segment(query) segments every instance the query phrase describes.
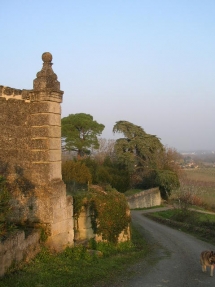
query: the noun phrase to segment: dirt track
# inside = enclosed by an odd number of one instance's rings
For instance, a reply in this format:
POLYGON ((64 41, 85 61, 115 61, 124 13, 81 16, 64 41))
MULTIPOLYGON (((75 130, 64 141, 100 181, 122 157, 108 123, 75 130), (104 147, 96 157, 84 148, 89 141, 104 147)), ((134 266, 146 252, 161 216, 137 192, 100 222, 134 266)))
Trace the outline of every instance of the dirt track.
POLYGON ((111 284, 111 287, 162 287, 166 286, 173 287, 215 286, 215 271, 214 273, 214 277, 209 277, 209 269, 206 274, 201 271, 201 267, 199 261, 200 252, 207 249, 211 250, 215 250, 215 246, 212 245, 199 240, 192 236, 180 231, 171 228, 153 221, 143 216, 143 211, 132 211, 132 220, 135 225, 137 225, 142 235, 154 245, 154 251, 148 257, 125 272, 124 277, 120 278, 115 282, 111 284))

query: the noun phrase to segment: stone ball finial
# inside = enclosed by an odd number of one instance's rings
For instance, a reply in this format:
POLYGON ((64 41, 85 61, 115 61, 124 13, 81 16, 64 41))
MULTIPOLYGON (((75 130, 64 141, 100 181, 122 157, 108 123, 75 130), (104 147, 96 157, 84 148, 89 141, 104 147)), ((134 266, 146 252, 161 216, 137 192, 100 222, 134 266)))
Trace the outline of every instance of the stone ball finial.
POLYGON ((48 52, 45 52, 42 54, 42 58, 43 62, 51 62, 52 60, 52 54, 48 52))

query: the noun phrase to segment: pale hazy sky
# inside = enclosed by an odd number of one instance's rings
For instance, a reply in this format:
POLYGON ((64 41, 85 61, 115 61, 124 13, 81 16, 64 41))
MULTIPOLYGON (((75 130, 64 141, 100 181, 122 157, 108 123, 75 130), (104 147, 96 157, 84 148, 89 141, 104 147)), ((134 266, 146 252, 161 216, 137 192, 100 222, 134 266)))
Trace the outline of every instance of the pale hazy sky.
POLYGON ((142 127, 147 133, 157 135, 163 144, 178 150, 203 149, 215 149, 215 0, 69 0, 18 0, 0 0, 0 85, 8 86, 21 89, 32 89, 36 73, 42 69, 41 54, 49 50, 53 56, 53 70, 58 76, 64 95, 62 107, 62 117, 77 113, 84 113, 91 114, 96 121, 105 125, 102 137, 117 139, 112 133, 112 129, 116 121, 125 120, 142 127))

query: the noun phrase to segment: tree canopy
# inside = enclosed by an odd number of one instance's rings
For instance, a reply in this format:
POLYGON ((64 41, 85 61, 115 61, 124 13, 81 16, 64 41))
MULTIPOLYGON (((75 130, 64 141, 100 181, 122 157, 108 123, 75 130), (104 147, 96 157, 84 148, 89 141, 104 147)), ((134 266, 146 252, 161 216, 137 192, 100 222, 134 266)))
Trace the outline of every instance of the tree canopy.
POLYGON ((103 124, 99 124, 97 121, 93 120, 93 118, 90 114, 80 113, 76 114, 70 114, 69 116, 62 118, 61 122, 62 126, 62 135, 64 142, 64 148, 69 151, 75 151, 79 157, 81 157, 86 154, 90 154, 90 148, 96 149, 100 148, 99 147, 98 137, 102 132, 105 126, 103 124))
POLYGON ((131 173, 136 169, 140 168, 145 167, 151 168, 155 163, 155 156, 159 153, 163 151, 163 146, 158 138, 154 135, 147 134, 142 127, 133 124, 127 121, 117 121, 113 128, 113 133, 123 133, 125 137, 120 139, 116 140, 115 147, 115 151, 120 161, 127 165, 131 173))
POLYGON ((175 172, 168 170, 161 170, 157 172, 155 181, 158 183, 162 198, 167 200, 170 195, 172 190, 179 188, 180 185, 178 176, 177 175, 175 172))
MULTIPOLYGON (((124 192, 130 188, 146 189, 159 186, 163 198, 167 198, 173 189, 178 188, 179 184, 178 178, 179 172, 177 161, 178 154, 175 150, 164 147, 160 140, 157 136, 146 133, 143 128, 127 121, 117 121, 113 128, 113 132, 123 134, 123 137, 113 141, 102 140, 96 137, 102 133, 105 126, 94 121, 92 115, 82 113, 80 114, 72 114, 62 119, 62 135, 64 143, 64 148, 69 151, 76 151, 78 156, 83 158, 81 160, 88 168, 93 184, 98 184, 103 186, 110 185, 119 191, 124 192), (82 157, 89 153, 91 157, 82 157)), ((80 165, 81 174, 86 173, 88 182, 90 182, 88 172, 84 172, 80 165)), ((74 177, 75 173, 67 169, 63 172, 68 174, 72 173, 74 177)), ((73 180, 80 181, 78 177, 73 180)), ((75 169, 79 168, 75 165, 75 169)))
POLYGON ((163 198, 167 199, 172 190, 179 187, 178 175, 176 165, 173 160, 176 154, 173 150, 164 147, 157 136, 153 135, 147 134, 142 127, 133 124, 127 121, 117 121, 113 128, 113 132, 121 133, 126 137, 116 140, 115 150, 118 160, 127 166, 130 175, 131 187, 140 187, 149 188, 155 186, 159 186, 163 198))

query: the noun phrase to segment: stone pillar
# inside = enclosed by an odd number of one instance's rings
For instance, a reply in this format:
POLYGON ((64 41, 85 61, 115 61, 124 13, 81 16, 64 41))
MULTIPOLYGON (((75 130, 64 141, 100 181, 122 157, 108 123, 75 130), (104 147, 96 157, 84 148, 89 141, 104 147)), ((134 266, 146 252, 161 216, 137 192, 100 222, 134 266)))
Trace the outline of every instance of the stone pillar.
POLYGON ((69 245, 73 245, 74 234, 73 225, 73 212, 72 197, 66 197, 66 187, 62 180, 61 165, 61 109, 60 104, 62 100, 63 93, 60 89, 60 84, 57 79, 57 75, 52 71, 52 55, 47 52, 42 55, 43 65, 42 70, 37 73, 37 77, 34 81, 33 88, 30 92, 31 114, 31 149, 32 159, 31 180, 36 187, 35 192, 36 199, 35 202, 35 221, 37 220, 41 223, 48 229, 49 233, 47 245, 58 251, 69 245))
POLYGON ((60 84, 57 80, 57 76, 52 69, 52 55, 47 52, 42 55, 43 65, 42 70, 37 73, 37 78, 34 80, 33 89, 30 95, 32 108, 31 111, 31 125, 32 137, 31 141, 32 153, 32 171, 33 169, 32 179, 38 184, 45 184, 49 181, 62 178, 61 173, 61 109, 60 104, 62 100, 63 93, 60 89, 60 84))

